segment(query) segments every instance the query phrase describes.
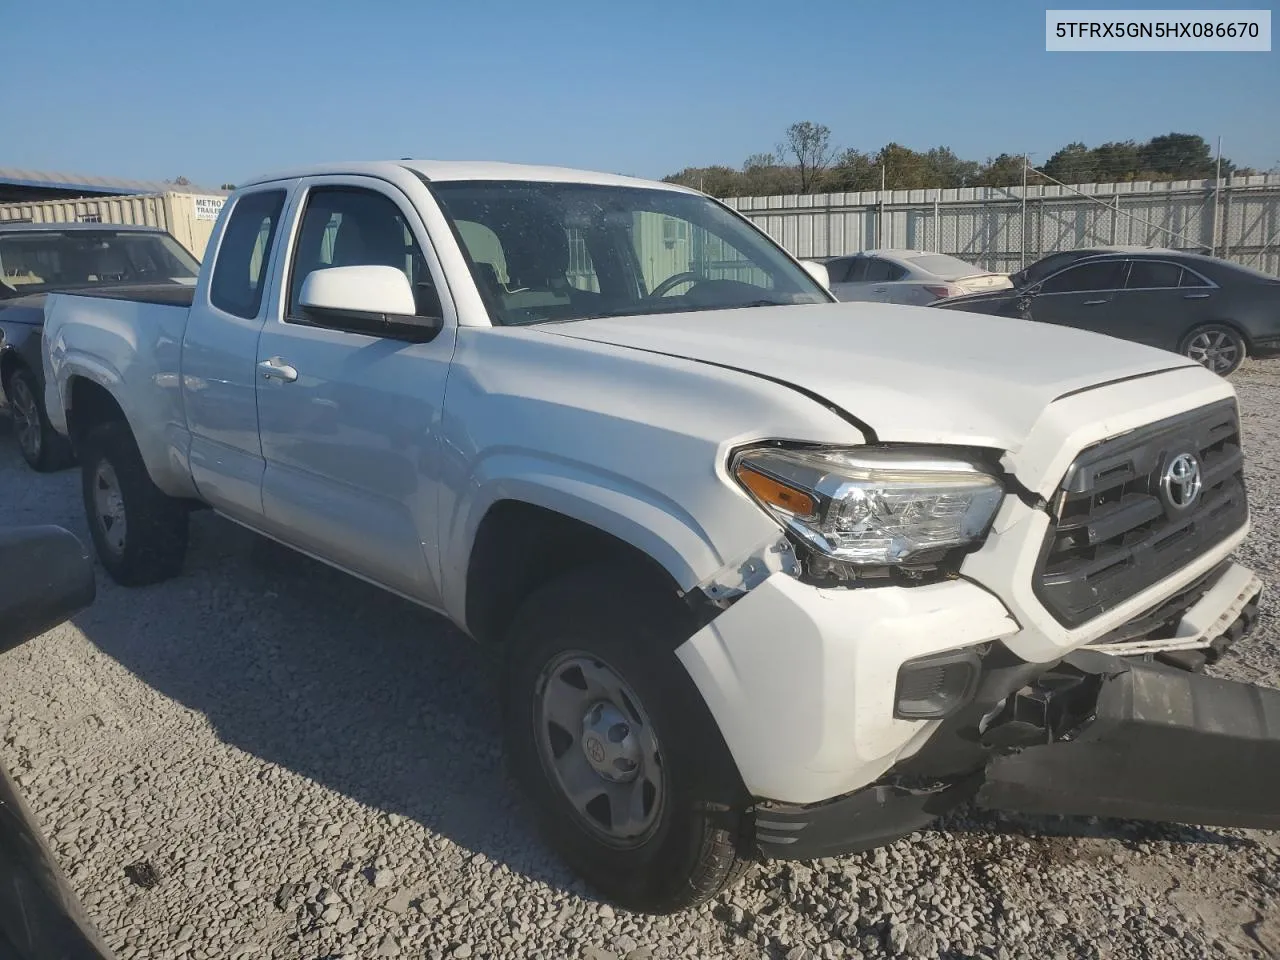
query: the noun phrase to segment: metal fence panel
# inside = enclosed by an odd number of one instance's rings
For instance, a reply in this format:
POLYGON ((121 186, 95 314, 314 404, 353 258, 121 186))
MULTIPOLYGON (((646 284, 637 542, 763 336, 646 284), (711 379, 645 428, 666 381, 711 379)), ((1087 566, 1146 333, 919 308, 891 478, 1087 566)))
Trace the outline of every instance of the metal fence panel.
POLYGON ((924 249, 952 255, 992 270, 1012 271, 1051 252, 1095 246, 1156 246, 1212 253, 1280 275, 1280 175, 1269 174, 1223 181, 1219 189, 1213 180, 1027 187, 1024 205, 1021 188, 970 188, 729 199, 726 203, 754 221, 797 257, 833 256, 877 248, 924 249))

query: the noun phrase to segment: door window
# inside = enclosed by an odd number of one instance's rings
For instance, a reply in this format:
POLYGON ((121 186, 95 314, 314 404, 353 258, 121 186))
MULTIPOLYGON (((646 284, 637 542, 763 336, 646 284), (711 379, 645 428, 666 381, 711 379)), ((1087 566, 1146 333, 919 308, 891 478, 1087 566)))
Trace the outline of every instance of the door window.
POLYGON ((867 258, 867 265, 864 279, 868 282, 892 282, 900 279, 906 274, 906 270, 902 267, 889 261, 875 257, 867 258))
POLYGON ((868 262, 868 258, 864 257, 857 257, 852 260, 845 282, 862 282, 867 279, 866 274, 868 262))
POLYGON ((1119 289, 1122 285, 1125 262, 1120 260, 1088 263, 1069 268, 1047 279, 1041 288, 1041 292, 1047 294, 1107 291, 1119 289))
POLYGON ((210 282, 210 301, 216 308, 248 320, 257 317, 261 304, 266 271, 285 198, 285 190, 269 190, 242 195, 235 203, 222 238, 210 282))
POLYGON ((1211 285, 1201 275, 1183 267, 1179 284, 1180 288, 1205 288, 1211 285))
POLYGON ((1162 289, 1178 287, 1182 269, 1179 265, 1164 261, 1133 260, 1126 285, 1127 289, 1162 289))
POLYGON ((400 208, 388 197, 378 192, 356 187, 316 187, 309 192, 294 252, 286 319, 290 322, 302 322, 299 299, 305 278, 314 270, 340 266, 372 265, 391 266, 404 272, 414 290, 417 313, 422 316, 440 316, 441 308, 426 260, 400 208))

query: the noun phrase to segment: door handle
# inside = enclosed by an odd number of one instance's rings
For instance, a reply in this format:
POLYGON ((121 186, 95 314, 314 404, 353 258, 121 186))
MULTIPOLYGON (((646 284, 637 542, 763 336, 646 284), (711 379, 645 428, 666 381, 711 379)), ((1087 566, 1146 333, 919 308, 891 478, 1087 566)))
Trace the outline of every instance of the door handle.
POLYGON ((1103 304, 1109 302, 1109 299, 1096 299, 1084 301, 1082 305, 1096 305, 1103 304))
POLYGON ((1185 299, 1206 299, 1210 297, 1210 294, 1206 293, 1195 293, 1191 294, 1186 294, 1182 297, 1185 299))
POLYGON ((264 379, 276 379, 286 382, 295 382, 298 378, 298 371, 292 366, 286 363, 280 357, 275 357, 259 362, 257 366, 264 379))

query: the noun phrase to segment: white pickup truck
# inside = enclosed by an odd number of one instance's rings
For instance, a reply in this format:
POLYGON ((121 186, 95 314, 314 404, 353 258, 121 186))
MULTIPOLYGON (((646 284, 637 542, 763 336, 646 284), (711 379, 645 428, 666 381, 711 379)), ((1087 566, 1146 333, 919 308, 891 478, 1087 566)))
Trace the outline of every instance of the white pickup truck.
POLYGON ((749 221, 696 191, 617 176, 500 164, 408 162, 338 164, 259 178, 226 202, 195 287, 49 297, 44 353, 49 420, 77 449, 92 534, 101 563, 120 584, 144 586, 182 571, 189 510, 201 506, 447 616, 475 639, 504 648, 506 753, 554 847, 605 894, 633 909, 671 911, 709 898, 759 857, 807 858, 864 849, 909 833, 956 804, 1279 827, 1280 692, 1214 680, 1193 671, 1254 625, 1261 581, 1230 558, 1249 527, 1239 421, 1233 387, 1192 360, 1120 340, 1029 322, 916 308, 835 303, 820 266, 795 260, 749 221))

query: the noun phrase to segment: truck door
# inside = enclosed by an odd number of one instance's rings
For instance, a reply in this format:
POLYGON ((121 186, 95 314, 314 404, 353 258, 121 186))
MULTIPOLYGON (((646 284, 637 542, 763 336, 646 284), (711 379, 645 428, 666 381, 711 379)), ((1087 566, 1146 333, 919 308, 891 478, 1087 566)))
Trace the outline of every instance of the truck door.
POLYGON ((288 192, 284 186, 273 184, 237 195, 220 234, 212 239, 208 255, 212 268, 196 292, 184 334, 182 352, 182 396, 191 442, 189 458, 192 477, 203 499, 226 514, 255 526, 262 518, 261 486, 264 466, 258 428, 256 350, 272 283, 272 269, 288 192))
POLYGON ((437 606, 440 592, 427 553, 436 551, 436 500, 440 461, 438 429, 456 327, 449 318, 431 342, 419 343, 309 323, 298 304, 303 282, 312 271, 329 267, 364 265, 394 266, 406 272, 418 297, 420 314, 442 316, 442 276, 417 211, 395 186, 375 179, 346 176, 305 180, 298 200, 299 217, 290 255, 282 267, 280 310, 264 324, 257 351, 257 390, 262 450, 266 465, 262 487, 265 529, 282 540, 419 601, 437 606))

